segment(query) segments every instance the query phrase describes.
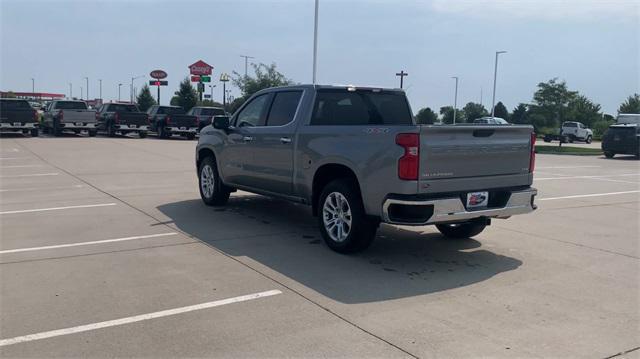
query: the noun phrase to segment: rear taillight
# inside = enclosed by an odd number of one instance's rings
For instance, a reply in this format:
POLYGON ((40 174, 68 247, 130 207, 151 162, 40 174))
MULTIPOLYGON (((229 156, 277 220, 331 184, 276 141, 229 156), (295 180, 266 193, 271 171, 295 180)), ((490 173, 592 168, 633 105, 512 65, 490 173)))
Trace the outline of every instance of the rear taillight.
POLYGON ((411 133, 401 133, 396 136, 396 144, 404 148, 404 154, 398 161, 398 177, 403 180, 418 180, 419 166, 419 145, 420 139, 419 134, 411 133))
POLYGON ((165 121, 167 125, 171 124, 171 120, 170 116, 167 116, 165 119, 165 121))
POLYGON ((117 111, 114 115, 114 122, 115 124, 119 124, 120 120, 119 112, 118 114, 117 111))
POLYGON ((65 117, 64 116, 63 110, 59 110, 58 114, 58 118, 61 120, 65 117))
POLYGON ((533 174, 535 167, 535 150, 536 136, 535 132, 531 132, 531 140, 530 157, 529 172, 533 174))

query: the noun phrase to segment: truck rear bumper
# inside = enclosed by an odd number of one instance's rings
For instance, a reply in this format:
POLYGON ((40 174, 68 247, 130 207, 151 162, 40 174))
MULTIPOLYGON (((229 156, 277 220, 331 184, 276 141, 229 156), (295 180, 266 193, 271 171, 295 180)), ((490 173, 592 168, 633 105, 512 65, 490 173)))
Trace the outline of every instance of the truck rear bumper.
POLYGON ((146 125, 132 125, 124 124, 120 124, 115 126, 116 131, 124 131, 122 130, 129 131, 148 131, 150 126, 146 125))
POLYGON ((499 196, 504 197, 495 205, 480 209, 466 209, 461 196, 450 196, 443 198, 420 199, 402 198, 387 198, 383 204, 383 222, 392 224, 409 225, 423 225, 452 222, 459 222, 481 217, 490 218, 506 218, 515 215, 528 213, 534 211, 537 207, 534 203, 534 199, 538 192, 533 187, 521 190, 511 191, 499 191, 499 196))
POLYGON ((61 129, 78 130, 84 130, 95 129, 97 124, 93 123, 73 122, 64 122, 59 124, 61 129))
POLYGON ((197 130, 197 127, 178 127, 169 126, 165 127, 166 130, 176 134, 187 134, 191 133, 195 134, 197 130))
POLYGON ((37 123, 1 123, 0 126, 0 131, 3 132, 13 132, 18 131, 31 130, 39 127, 37 123))

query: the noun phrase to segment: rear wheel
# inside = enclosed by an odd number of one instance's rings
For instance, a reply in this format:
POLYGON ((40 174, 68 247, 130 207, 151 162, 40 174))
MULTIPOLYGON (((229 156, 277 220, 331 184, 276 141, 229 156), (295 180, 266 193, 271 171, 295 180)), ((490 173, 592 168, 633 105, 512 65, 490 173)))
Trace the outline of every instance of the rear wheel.
POLYGON ((453 238, 457 239, 468 238, 475 236, 481 233, 486 227, 486 223, 477 221, 471 221, 467 222, 448 224, 436 224, 437 229, 447 238, 453 238))
POLYGON ((590 136, 587 136, 585 141, 588 145, 589 144, 592 142, 592 136, 588 135, 590 136))
POLYGON ((199 186, 201 198, 206 205, 213 206, 219 206, 227 203, 230 195, 229 189, 224 185, 220 179, 215 159, 210 156, 203 159, 200 165, 199 172, 199 186))
POLYGON ((368 217, 365 212, 361 197, 356 184, 348 180, 342 179, 331 182, 323 189, 319 199, 319 212, 318 220, 321 233, 327 245, 333 250, 340 253, 353 253, 361 251, 369 247, 375 237, 379 222, 368 217))
POLYGON ((615 153, 607 151, 605 151, 604 154, 606 158, 613 158, 615 155, 615 153))
POLYGON ((34 137, 38 137, 39 135, 39 131, 36 127, 35 129, 31 129, 30 132, 31 136, 34 137))
POLYGON ((140 138, 146 138, 147 136, 147 132, 145 131, 141 131, 138 133, 140 138))
POLYGON ((57 122, 54 122, 52 130, 54 136, 58 137, 62 135, 62 131, 57 122))
POLYGON ((95 137, 97 134, 97 130, 89 130, 88 133, 90 137, 95 137))
POLYGON ((189 140, 193 140, 195 139, 195 135, 194 133, 190 133, 186 135, 186 138, 189 140))

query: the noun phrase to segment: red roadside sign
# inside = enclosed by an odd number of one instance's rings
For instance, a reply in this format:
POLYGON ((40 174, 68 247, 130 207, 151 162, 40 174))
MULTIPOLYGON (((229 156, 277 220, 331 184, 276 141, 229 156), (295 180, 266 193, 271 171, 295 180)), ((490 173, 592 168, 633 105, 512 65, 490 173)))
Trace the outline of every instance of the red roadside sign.
POLYGON ((167 77, 168 76, 166 72, 162 70, 155 70, 150 73, 150 77, 152 78, 159 79, 163 79, 167 77))
POLYGON ((192 75, 211 75, 212 73, 213 67, 201 60, 199 60, 193 64, 189 65, 190 73, 192 75))
POLYGON ((191 76, 191 82, 200 82, 200 76, 191 76))

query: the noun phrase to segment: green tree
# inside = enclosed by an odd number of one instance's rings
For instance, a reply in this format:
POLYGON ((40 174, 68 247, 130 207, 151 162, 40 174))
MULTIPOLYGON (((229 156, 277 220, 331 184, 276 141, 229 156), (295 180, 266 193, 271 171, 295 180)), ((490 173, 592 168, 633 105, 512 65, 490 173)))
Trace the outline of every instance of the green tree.
POLYGON ((488 115, 488 113, 484 106, 481 104, 470 102, 464 106, 462 110, 464 113, 467 122, 471 123, 474 120, 488 115))
POLYGON ((586 97, 582 95, 577 95, 571 99, 567 105, 568 114, 567 115, 568 119, 575 121, 581 122, 588 127, 592 127, 594 123, 602 119, 602 114, 600 113, 601 107, 600 105, 594 103, 586 97))
POLYGON ((205 99, 201 101, 198 101, 197 106, 210 107, 223 107, 223 104, 207 99, 205 99))
POLYGON ((510 119, 512 123, 517 124, 531 124, 531 119, 530 121, 528 107, 525 103, 520 103, 513 111, 511 114, 510 119))
POLYGON ((620 114, 628 113, 639 114, 640 112, 640 94, 635 94, 633 95, 628 97, 619 107, 618 112, 620 114))
MULTIPOLYGON (((453 124, 453 117, 454 115, 453 106, 445 106, 440 108, 440 113, 442 116, 442 122, 446 124, 453 124)), ((461 123, 465 122, 465 116, 464 111, 458 109, 455 114, 456 118, 456 123, 461 123)))
POLYGON ((530 105, 530 113, 536 115, 534 125, 557 128, 561 122, 568 120, 568 103, 579 94, 575 91, 571 91, 568 89, 565 81, 559 81, 555 78, 545 82, 538 83, 538 89, 534 94, 532 107, 530 105))
POLYGON ((140 92, 137 97, 136 101, 140 110, 141 111, 146 112, 149 108, 157 103, 156 101, 151 94, 149 86, 145 84, 140 91, 140 92))
POLYGON ((433 124, 437 121, 438 115, 432 110, 428 107, 420 109, 415 117, 416 117, 416 122, 419 124, 433 124))
POLYGON ((179 86, 179 90, 174 93, 175 95, 171 100, 170 104, 176 106, 180 106, 186 111, 188 111, 197 104, 198 96, 196 90, 192 85, 189 78, 185 76, 185 79, 181 82, 179 86))
POLYGON ((509 114, 507 109, 503 103, 499 102, 495 105, 494 110, 494 117, 498 117, 508 121, 509 119, 509 114))
POLYGON ((277 71, 275 62, 269 65, 261 63, 259 64, 252 64, 254 76, 248 75, 241 75, 234 71, 233 74, 232 83, 239 88, 241 92, 241 96, 235 99, 229 105, 231 112, 235 112, 251 95, 263 89, 274 87, 290 85, 294 83, 291 79, 289 79, 283 74, 277 71))

